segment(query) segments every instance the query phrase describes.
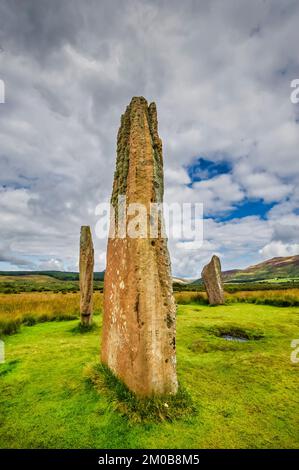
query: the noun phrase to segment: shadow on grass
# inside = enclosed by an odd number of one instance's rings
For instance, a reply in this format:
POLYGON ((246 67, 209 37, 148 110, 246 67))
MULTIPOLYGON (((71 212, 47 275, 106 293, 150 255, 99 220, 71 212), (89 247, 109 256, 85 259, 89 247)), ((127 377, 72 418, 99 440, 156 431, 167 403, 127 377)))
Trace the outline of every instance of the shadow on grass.
POLYGON ((178 419, 189 418, 196 413, 196 409, 188 392, 180 385, 177 394, 164 396, 143 397, 139 397, 127 388, 125 384, 112 373, 107 366, 99 363, 94 363, 86 366, 84 370, 84 376, 88 383, 92 385, 98 393, 105 394, 109 400, 109 403, 113 405, 114 410, 134 423, 145 423, 167 421, 171 422, 178 419))
POLYGON ((5 363, 2 365, 1 363, 0 373, 0 377, 5 375, 13 371, 17 366, 20 361, 19 359, 15 359, 5 363))
POLYGON ((217 326, 210 328, 210 333, 218 337, 222 337, 229 336, 237 338, 242 338, 248 340, 248 341, 253 340, 259 340, 264 338, 264 333, 260 329, 254 328, 245 328, 235 325, 228 324, 221 326, 217 326))
POLYGON ((92 325, 89 325, 85 326, 80 323, 79 322, 76 326, 71 329, 70 330, 71 333, 76 334, 84 334, 94 332, 99 330, 100 329, 98 325, 96 323, 92 323, 92 325))

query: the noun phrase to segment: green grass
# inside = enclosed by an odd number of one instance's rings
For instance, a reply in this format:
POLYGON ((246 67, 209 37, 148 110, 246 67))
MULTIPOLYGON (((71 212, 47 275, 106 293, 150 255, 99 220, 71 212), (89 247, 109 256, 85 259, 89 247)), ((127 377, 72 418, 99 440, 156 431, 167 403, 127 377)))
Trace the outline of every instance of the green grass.
POLYGON ((101 316, 95 317, 98 327, 82 335, 77 331, 78 321, 41 323, 33 326, 22 326, 19 333, 5 338, 6 364, 0 364, 0 447, 21 448, 238 448, 299 448, 298 396, 298 381, 299 365, 290 363, 291 340, 299 337, 299 308, 234 303, 230 305, 216 307, 194 304, 179 306, 177 328, 178 377, 186 394, 187 405, 195 410, 176 418, 156 420, 155 416, 137 420, 128 407, 135 406, 134 396, 127 399, 124 390, 118 390, 100 367, 91 381, 90 364, 99 360, 99 337, 101 326, 101 316), (227 341, 220 336, 224 332, 247 334, 249 341, 242 343, 227 341))
POLYGON ((292 283, 290 284, 299 282, 299 277, 290 277, 286 278, 278 278, 266 279, 262 281, 259 282, 263 283, 292 283))

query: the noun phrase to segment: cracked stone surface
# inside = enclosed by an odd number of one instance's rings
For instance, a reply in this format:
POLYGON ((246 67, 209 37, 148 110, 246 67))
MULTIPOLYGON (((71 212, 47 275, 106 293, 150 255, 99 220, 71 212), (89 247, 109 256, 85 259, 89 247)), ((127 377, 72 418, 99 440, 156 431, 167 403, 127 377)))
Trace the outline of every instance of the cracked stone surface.
POLYGON ((224 304, 225 301, 224 296, 224 292, 222 283, 221 270, 221 265, 220 260, 215 254, 211 260, 203 269, 201 274, 207 293, 210 306, 211 305, 219 305, 224 304))
POLYGON ((93 282, 94 260, 94 251, 91 231, 89 226, 81 226, 80 243, 80 259, 79 263, 80 277, 80 308, 81 324, 84 326, 88 326, 92 324, 93 306, 93 282))
MULTIPOLYGON (((158 237, 152 238, 148 231, 145 238, 108 238, 107 261, 104 285, 104 309, 101 359, 132 391, 139 395, 148 396, 155 394, 172 394, 177 392, 176 359, 176 308, 172 290, 172 282, 170 261, 166 239, 162 237, 161 230, 162 216, 160 220, 158 237)), ((127 206, 131 203, 142 203, 147 209, 147 220, 150 224, 149 207, 151 203, 160 203, 163 199, 163 172, 162 143, 158 133, 157 111, 154 103, 148 104, 144 97, 134 97, 122 116, 117 141, 117 158, 111 202, 115 208, 120 195, 125 195, 127 206)), ((132 221, 132 216, 127 216, 126 226, 132 221)), ((118 222, 117 212, 111 223, 118 222)))

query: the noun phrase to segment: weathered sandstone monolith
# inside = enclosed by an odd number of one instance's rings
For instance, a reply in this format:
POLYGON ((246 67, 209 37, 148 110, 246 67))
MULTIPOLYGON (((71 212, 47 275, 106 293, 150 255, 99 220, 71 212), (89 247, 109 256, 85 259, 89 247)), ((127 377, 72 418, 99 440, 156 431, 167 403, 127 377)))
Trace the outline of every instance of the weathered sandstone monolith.
MULTIPOLYGON (((156 394, 174 394, 177 390, 176 363, 175 326, 176 308, 172 290, 172 281, 170 263, 166 240, 161 230, 163 214, 159 220, 157 237, 148 229, 153 222, 150 209, 152 203, 161 203, 163 199, 163 174, 162 143, 159 137, 156 107, 154 103, 148 104, 144 97, 134 97, 122 116, 117 142, 117 160, 111 201, 112 207, 117 208, 120 195, 126 197, 125 225, 126 231, 124 238, 110 236, 108 241, 107 258, 104 286, 104 309, 102 347, 102 361, 133 391, 138 395, 149 396, 156 394), (128 234, 129 225, 132 224, 132 213, 129 208, 132 203, 142 204, 146 209, 147 230, 144 237, 134 238, 128 234)), ((110 228, 125 218, 117 213, 110 220, 110 228)), ((140 228, 138 222, 136 228, 140 228)))
POLYGON ((80 245, 80 260, 79 264, 80 274, 80 304, 81 326, 88 326, 92 324, 93 304, 93 280, 94 258, 94 251, 92 239, 91 231, 89 226, 81 226, 80 245))
POLYGON ((221 265, 220 260, 215 254, 211 260, 203 269, 201 274, 207 293, 210 306, 211 305, 215 305, 224 304, 224 294, 221 275, 221 265))

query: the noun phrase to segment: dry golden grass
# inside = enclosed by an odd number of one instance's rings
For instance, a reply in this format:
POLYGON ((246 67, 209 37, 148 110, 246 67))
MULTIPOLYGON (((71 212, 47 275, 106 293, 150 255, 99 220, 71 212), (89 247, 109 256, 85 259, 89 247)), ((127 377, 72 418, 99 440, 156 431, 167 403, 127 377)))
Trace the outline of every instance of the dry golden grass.
POLYGON ((274 290, 248 291, 242 291, 229 294, 225 294, 228 301, 243 302, 247 302, 259 304, 264 304, 282 306, 299 306, 299 288, 292 288, 294 289, 274 290))
POLYGON ((182 292, 175 292, 174 295, 176 302, 183 305, 192 303, 193 302, 203 303, 207 303, 207 296, 205 292, 180 291, 182 292))
MULTIPOLYGON (((244 302, 260 304, 264 304, 282 306, 299 306, 299 288, 292 288, 294 289, 274 290, 243 291, 232 293, 225 293, 225 298, 227 302, 244 302)), ((187 291, 183 292, 179 292, 175 293, 175 297, 178 304, 188 304, 194 302, 203 303, 207 303, 207 296, 205 292, 190 292, 187 291)))
MULTIPOLYGON (((14 333, 22 323, 29 325, 44 321, 63 320, 69 320, 79 318, 79 303, 80 293, 69 293, 65 294, 59 293, 21 293, 19 294, 0 294, 0 333, 5 334, 14 333)), ((94 310, 95 314, 101 313, 102 307, 102 294, 97 292, 94 295, 94 310)))

